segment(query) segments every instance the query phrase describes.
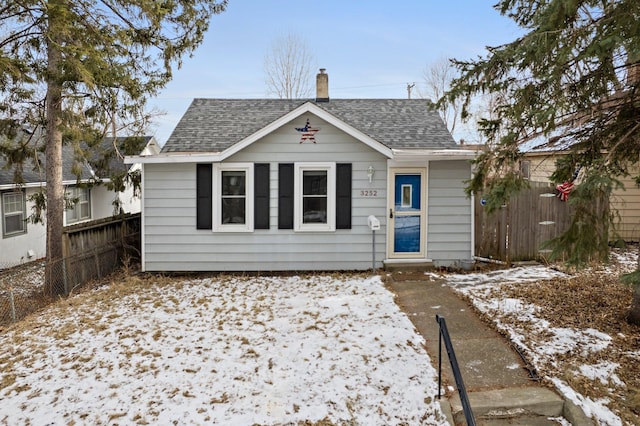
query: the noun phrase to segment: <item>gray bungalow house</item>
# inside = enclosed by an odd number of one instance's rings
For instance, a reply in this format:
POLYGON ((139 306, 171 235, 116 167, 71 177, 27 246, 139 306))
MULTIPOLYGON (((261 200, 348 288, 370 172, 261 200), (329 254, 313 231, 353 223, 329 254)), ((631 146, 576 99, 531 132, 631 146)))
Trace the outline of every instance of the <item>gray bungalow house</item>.
POLYGON ((393 99, 328 99, 328 75, 322 70, 318 77, 318 95, 316 100, 247 99, 195 99, 158 155, 127 157, 126 162, 142 164, 142 267, 144 271, 216 271, 363 270, 371 268, 374 256, 377 267, 393 264, 431 264, 437 266, 454 265, 473 256, 473 202, 464 193, 464 182, 471 177, 470 161, 476 152, 459 149, 437 113, 428 108, 425 100, 393 99))

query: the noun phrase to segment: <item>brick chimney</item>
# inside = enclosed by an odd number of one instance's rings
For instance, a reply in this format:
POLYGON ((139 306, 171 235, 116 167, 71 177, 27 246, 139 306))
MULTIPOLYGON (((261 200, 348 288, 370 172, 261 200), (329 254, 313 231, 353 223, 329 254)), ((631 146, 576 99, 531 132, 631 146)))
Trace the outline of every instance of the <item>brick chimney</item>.
POLYGON ((328 81, 328 74, 325 73, 326 69, 324 68, 320 68, 319 72, 316 77, 316 102, 329 102, 328 81))

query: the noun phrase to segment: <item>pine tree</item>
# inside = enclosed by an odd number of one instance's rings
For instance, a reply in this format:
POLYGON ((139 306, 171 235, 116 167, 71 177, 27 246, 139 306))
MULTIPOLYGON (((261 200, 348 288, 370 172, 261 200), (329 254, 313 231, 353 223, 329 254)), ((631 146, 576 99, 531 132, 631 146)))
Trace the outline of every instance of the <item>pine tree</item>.
POLYGON ((145 110, 146 99, 155 94, 171 80, 173 67, 180 66, 182 57, 193 52, 202 41, 212 15, 223 12, 227 0, 99 0, 0 0, 0 123, 0 153, 19 169, 27 158, 33 158, 36 152, 44 149, 46 159, 47 275, 50 292, 56 291, 51 267, 62 258, 62 240, 64 205, 61 160, 62 144, 73 144, 79 153, 84 147, 95 146, 107 133, 113 123, 128 123, 130 134, 139 134, 149 117, 145 110), (39 139, 31 136, 44 134, 44 142, 37 146, 39 139))
MULTIPOLYGON (((524 35, 505 45, 489 48, 486 56, 473 61, 454 61, 462 74, 453 82, 452 89, 441 101, 464 99, 463 117, 468 116, 469 102, 476 94, 502 92, 507 95, 496 110, 496 119, 481 122, 484 133, 495 141, 495 150, 482 154, 476 161, 477 170, 468 187, 469 192, 483 191, 495 207, 507 201, 510 195, 527 186, 514 167, 523 154, 523 146, 544 146, 550 149, 561 149, 565 154, 551 177, 556 184, 569 180, 577 168, 581 169, 584 176, 575 186, 569 201, 575 208, 572 224, 564 234, 551 241, 555 254, 563 254, 574 264, 607 259, 610 223, 617 214, 598 207, 613 189, 621 185, 618 178, 630 175, 640 160, 640 24, 640 3, 636 0, 502 0, 494 7, 502 14, 514 20, 524 30, 524 35)), ((630 321, 640 321, 640 288, 637 271, 626 280, 635 284, 633 305, 629 317, 630 321)), ((630 176, 640 184, 640 176, 630 176)))
POLYGON ((577 168, 582 172, 569 199, 576 209, 572 225, 566 233, 552 242, 557 254, 564 253, 571 262, 579 264, 591 260, 605 260, 608 254, 609 224, 616 212, 595 208, 612 190, 620 185, 620 178, 628 175, 640 158, 640 11, 640 2, 633 0, 502 0, 495 7, 501 14, 514 20, 523 30, 523 35, 512 42, 496 47, 489 47, 487 55, 471 61, 453 60, 461 74, 452 84, 452 88, 439 102, 463 99, 463 117, 469 119, 469 105, 474 96, 485 93, 504 93, 503 102, 495 108, 494 119, 479 122, 484 134, 493 142, 494 149, 479 156, 476 161, 476 171, 468 186, 468 192, 483 192, 494 207, 505 203, 511 195, 527 186, 516 167, 526 148, 541 147, 560 150, 565 154, 551 177, 557 184, 569 180, 577 168))

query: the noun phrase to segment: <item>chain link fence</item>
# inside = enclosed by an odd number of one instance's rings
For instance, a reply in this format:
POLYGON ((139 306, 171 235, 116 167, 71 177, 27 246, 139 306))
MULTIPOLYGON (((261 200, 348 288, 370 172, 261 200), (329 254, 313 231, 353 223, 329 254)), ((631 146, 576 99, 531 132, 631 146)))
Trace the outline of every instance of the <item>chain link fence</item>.
POLYGON ((76 248, 75 253, 55 261, 47 262, 40 260, 0 270, 0 326, 16 322, 62 296, 66 297, 89 282, 102 279, 125 264, 129 264, 137 260, 140 244, 139 217, 104 222, 81 228, 75 228, 67 233, 68 245, 76 248), (96 238, 92 244, 87 244, 96 234, 108 236, 110 238, 96 238))
POLYGON ((5 325, 16 321, 33 312, 45 304, 49 303, 49 298, 44 296, 43 291, 45 262, 41 260, 33 262, 26 263, 9 268, 0 271, 0 325, 5 325))

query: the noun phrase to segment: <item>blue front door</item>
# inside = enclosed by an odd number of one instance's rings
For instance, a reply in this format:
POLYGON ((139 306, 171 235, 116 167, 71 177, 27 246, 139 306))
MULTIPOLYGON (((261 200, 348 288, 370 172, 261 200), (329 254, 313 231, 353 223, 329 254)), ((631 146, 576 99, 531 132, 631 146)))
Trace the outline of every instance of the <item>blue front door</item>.
POLYGON ((419 171, 409 171, 405 172, 397 171, 393 174, 394 185, 393 190, 393 206, 390 210, 390 221, 392 221, 392 257, 417 257, 423 254, 423 247, 424 223, 423 219, 424 213, 423 173, 419 171))

